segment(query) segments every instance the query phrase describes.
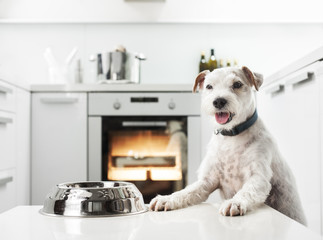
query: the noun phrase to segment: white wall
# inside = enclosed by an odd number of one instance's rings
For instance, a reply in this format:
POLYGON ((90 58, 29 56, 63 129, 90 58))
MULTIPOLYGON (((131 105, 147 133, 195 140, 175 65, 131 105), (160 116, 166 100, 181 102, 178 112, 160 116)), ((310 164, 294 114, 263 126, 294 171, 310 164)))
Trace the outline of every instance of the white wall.
POLYGON ((187 0, 161 0, 153 1, 145 0, 143 1, 125 0, 27 0, 0 0, 0 18, 11 19, 19 19, 20 18, 32 20, 37 19, 51 19, 89 21, 129 22, 157 22, 198 22, 202 21, 221 22, 269 22, 291 22, 322 22, 323 18, 321 13, 322 5, 322 0, 261 0, 187 0))
POLYGON ((42 23, 36 24, 13 24, 1 23, 0 28, 0 72, 7 72, 16 80, 33 83, 48 83, 47 66, 42 54, 47 46, 51 47, 57 58, 63 60, 74 46, 78 46, 80 50, 77 56, 85 65, 85 81, 89 83, 89 63, 88 58, 90 54, 94 53, 110 51, 118 44, 122 44, 130 51, 144 52, 148 60, 142 64, 142 83, 191 83, 198 72, 198 63, 201 51, 206 50, 208 55, 211 47, 215 48, 217 57, 222 58, 237 58, 240 65, 246 65, 255 71, 268 75, 278 70, 292 61, 321 46, 323 42, 323 24, 280 24, 276 23, 270 24, 251 23, 247 24, 233 23, 192 23, 178 24, 160 23, 140 24, 122 23, 87 24, 83 23, 65 24, 46 24, 42 23))
POLYGON ((218 58, 238 59, 240 65, 246 65, 255 71, 268 75, 278 70, 292 61, 321 46, 323 42, 323 28, 322 1, 318 0, 269 0, 264 1, 250 0, 168 0, 162 1, 136 0, 0 0, 0 75, 4 72, 16 80, 29 83, 45 83, 49 82, 47 66, 42 55, 46 47, 51 47, 56 57, 62 61, 75 45, 79 47, 78 57, 85 66, 85 83, 90 81, 88 58, 90 54, 111 51, 117 44, 122 44, 130 51, 143 52, 149 59, 142 64, 142 83, 191 83, 198 71, 198 63, 202 49, 209 53, 209 48, 215 48, 218 58))

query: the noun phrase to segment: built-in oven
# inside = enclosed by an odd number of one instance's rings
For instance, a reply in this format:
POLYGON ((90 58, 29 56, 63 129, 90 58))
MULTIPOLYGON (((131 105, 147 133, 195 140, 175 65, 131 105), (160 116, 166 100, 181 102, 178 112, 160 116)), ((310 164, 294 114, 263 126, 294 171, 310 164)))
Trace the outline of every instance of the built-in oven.
POLYGON ((191 93, 178 92, 174 93, 89 93, 89 137, 88 176, 89 180, 122 181, 133 182, 143 194, 146 204, 158 194, 168 194, 181 189, 196 179, 196 171, 201 158, 200 143, 200 97, 191 93))

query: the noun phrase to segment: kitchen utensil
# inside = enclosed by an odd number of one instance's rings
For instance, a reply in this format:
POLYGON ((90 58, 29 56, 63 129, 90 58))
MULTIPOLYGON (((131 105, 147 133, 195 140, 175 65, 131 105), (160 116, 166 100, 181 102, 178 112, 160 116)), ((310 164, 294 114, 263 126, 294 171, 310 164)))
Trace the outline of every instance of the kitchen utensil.
POLYGON ((109 80, 103 83, 109 83, 109 81, 116 83, 120 82, 127 83, 140 83, 141 77, 141 61, 146 60, 146 57, 142 54, 117 51, 112 52, 107 52, 107 66, 108 72, 107 70, 106 79, 109 80))
POLYGON ((103 70, 102 59, 102 54, 98 54, 97 57, 97 71, 98 77, 97 75, 98 80, 103 80, 104 78, 103 70))
POLYGON ((148 211, 144 203, 142 195, 135 185, 131 183, 125 182, 99 181, 97 182, 77 182, 58 184, 47 196, 45 200, 44 205, 40 212, 45 215, 83 217, 106 216, 119 216, 142 213, 148 211))
POLYGON ((126 66, 127 54, 124 52, 114 51, 116 52, 109 52, 108 55, 108 66, 109 66, 107 75, 107 79, 118 80, 127 79, 125 78, 126 70, 126 66))

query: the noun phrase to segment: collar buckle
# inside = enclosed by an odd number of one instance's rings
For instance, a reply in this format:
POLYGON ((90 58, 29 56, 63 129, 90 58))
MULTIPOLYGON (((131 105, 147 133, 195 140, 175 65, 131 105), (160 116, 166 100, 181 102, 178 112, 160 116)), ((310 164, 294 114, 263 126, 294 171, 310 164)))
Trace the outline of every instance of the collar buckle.
POLYGON ((217 135, 222 132, 222 129, 214 129, 214 134, 217 135))

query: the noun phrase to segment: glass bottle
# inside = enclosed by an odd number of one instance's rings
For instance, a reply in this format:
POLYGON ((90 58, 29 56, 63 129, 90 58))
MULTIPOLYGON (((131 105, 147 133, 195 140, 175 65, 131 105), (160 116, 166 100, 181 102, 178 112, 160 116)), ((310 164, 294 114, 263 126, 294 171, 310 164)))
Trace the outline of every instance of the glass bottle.
POLYGON ((199 64, 199 72, 201 72, 208 69, 208 65, 205 58, 205 53, 203 50, 201 53, 201 58, 199 64))
POLYGON ((218 67, 216 58, 215 57, 214 49, 211 49, 211 53, 208 63, 208 68, 211 72, 212 71, 218 67))

